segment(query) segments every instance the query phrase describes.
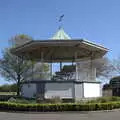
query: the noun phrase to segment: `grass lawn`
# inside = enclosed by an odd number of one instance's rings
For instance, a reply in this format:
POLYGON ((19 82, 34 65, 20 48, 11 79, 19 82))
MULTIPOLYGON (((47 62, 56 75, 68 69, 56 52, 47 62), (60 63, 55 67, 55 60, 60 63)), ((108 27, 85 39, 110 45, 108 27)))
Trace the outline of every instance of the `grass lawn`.
POLYGON ((18 93, 14 92, 0 92, 0 95, 16 95, 18 93))

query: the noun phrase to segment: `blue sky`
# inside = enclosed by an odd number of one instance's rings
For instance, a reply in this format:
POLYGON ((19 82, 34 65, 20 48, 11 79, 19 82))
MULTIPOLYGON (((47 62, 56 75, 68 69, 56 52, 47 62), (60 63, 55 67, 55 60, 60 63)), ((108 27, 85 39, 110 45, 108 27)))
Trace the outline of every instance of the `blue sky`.
MULTIPOLYGON (((110 51, 108 55, 109 58, 114 58, 120 55, 120 41, 120 0, 0 0, 0 57, 1 55, 1 51, 6 47, 8 47, 8 41, 11 37, 21 33, 27 34, 31 36, 35 39, 46 39, 51 38, 53 34, 57 31, 59 25, 58 21, 59 15, 64 14, 65 15, 63 23, 64 29, 72 38, 84 38, 97 43, 101 44, 110 49, 110 51)), ((0 85, 4 83, 3 79, 0 83, 0 85)))

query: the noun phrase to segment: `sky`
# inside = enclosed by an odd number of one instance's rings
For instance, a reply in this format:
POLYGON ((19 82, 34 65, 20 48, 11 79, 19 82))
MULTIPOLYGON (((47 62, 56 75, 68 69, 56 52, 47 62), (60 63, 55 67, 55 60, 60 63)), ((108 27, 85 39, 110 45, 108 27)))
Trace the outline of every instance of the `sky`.
MULTIPOLYGON (((34 38, 32 39, 42 40, 51 38, 53 35, 57 30, 59 26, 59 21, 58 23, 59 18, 63 13, 64 15, 63 22, 62 22, 65 32, 72 38, 83 38, 88 40, 102 45, 108 48, 109 48, 109 53, 106 55, 111 59, 115 58, 119 56, 120 56, 120 4, 120 0, 0 0, 0 57, 2 56, 1 51, 5 48, 9 46, 9 44, 8 40, 10 39, 17 34, 26 34, 32 37, 34 38)), ((2 84, 6 83, 3 79, 1 77, 0 84, 2 84)))

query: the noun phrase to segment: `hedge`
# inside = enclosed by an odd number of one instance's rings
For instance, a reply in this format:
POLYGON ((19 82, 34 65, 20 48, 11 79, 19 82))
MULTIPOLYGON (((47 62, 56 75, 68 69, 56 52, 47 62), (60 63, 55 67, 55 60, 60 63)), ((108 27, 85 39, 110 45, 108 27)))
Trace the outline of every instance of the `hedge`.
POLYGON ((12 97, 16 98, 18 96, 14 95, 0 95, 0 101, 7 101, 12 97))
POLYGON ((93 103, 81 104, 75 103, 55 104, 22 104, 14 103, 4 102, 0 102, 0 111, 30 111, 45 112, 53 112, 62 111, 60 112, 65 111, 89 111, 104 110, 111 110, 113 109, 120 108, 120 102, 116 102, 104 103, 93 103))

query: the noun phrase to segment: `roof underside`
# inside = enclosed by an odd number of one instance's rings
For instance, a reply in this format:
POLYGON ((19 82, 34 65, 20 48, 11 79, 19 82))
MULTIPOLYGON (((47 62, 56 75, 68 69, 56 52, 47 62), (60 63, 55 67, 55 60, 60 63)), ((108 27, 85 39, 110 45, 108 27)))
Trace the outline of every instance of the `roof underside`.
POLYGON ((12 53, 18 56, 22 56, 27 58, 25 59, 30 59, 41 60, 41 57, 44 61, 45 62, 61 62, 59 61, 66 62, 70 62, 75 60, 75 58, 80 59, 90 59, 92 57, 94 59, 99 58, 105 55, 105 53, 109 50, 103 47, 87 41, 83 40, 38 40, 40 41, 36 40, 38 41, 32 41, 23 45, 20 46, 11 50, 12 53))

